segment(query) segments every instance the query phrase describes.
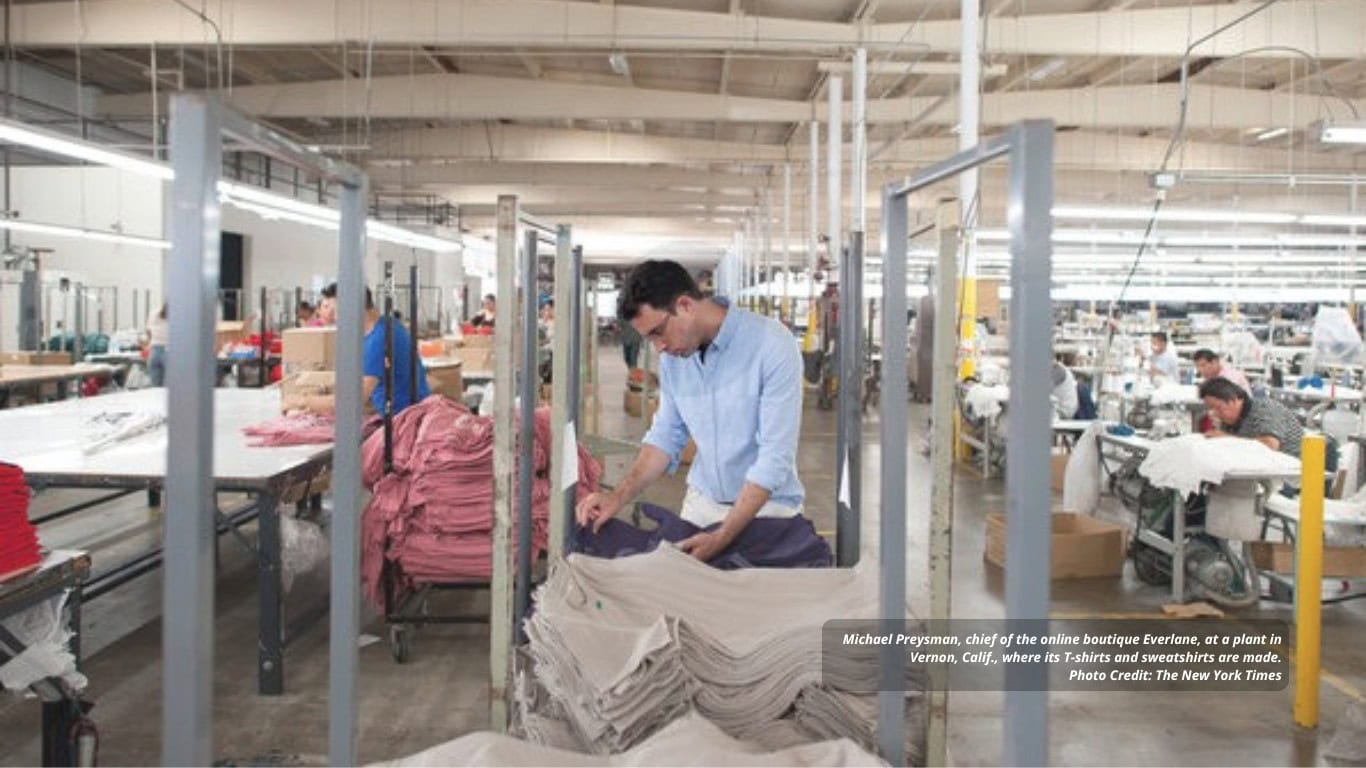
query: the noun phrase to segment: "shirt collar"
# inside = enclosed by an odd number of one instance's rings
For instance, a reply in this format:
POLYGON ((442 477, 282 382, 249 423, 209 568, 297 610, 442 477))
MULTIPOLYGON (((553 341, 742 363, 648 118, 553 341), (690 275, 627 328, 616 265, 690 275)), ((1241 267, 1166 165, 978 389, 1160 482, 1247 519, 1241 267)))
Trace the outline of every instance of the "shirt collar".
POLYGON ((708 351, 723 350, 728 347, 738 331, 738 311, 730 305, 730 301, 724 297, 717 296, 710 299, 715 303, 727 309, 722 325, 717 335, 708 346, 708 351))

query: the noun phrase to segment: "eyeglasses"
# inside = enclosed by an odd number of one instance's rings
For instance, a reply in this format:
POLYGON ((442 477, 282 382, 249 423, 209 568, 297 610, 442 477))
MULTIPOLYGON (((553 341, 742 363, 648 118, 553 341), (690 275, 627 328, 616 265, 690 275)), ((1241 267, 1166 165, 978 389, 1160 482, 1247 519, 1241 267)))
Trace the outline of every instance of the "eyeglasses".
POLYGON ((664 319, 652 329, 643 335, 647 339, 656 339, 661 338, 670 320, 674 316, 671 312, 665 314, 664 319))

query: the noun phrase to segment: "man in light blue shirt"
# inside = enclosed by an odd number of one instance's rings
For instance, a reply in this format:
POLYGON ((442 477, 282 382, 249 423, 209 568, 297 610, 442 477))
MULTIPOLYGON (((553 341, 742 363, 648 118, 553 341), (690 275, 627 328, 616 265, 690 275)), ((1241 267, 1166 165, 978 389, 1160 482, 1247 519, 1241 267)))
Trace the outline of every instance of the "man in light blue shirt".
POLYGON ((593 493, 577 506, 579 524, 592 524, 595 531, 653 481, 678 467, 680 455, 691 436, 698 449, 687 478, 688 489, 680 517, 700 527, 720 526, 680 542, 679 547, 705 563, 727 548, 755 517, 793 517, 802 514, 804 490, 797 476, 795 458, 801 418, 801 354, 795 337, 777 321, 729 306, 724 298, 705 299, 685 268, 672 261, 646 261, 631 271, 619 302, 618 315, 660 352, 660 404, 642 448, 625 479, 610 493, 593 493))

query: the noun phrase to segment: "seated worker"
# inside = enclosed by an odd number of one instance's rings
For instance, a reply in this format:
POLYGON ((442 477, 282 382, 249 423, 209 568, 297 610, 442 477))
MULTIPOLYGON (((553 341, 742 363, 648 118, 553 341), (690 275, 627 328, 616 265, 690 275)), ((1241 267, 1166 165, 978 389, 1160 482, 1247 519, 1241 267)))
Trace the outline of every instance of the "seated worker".
POLYGON ((1201 348, 1194 353, 1194 364, 1202 380, 1207 381, 1222 377, 1234 383, 1246 392, 1250 393, 1251 389, 1246 375, 1240 370, 1232 366, 1222 364, 1220 356, 1208 348, 1201 348))
POLYGON ((677 466, 690 435, 697 446, 680 517, 698 527, 720 526, 680 541, 679 548, 705 563, 724 551, 756 517, 793 518, 803 513, 804 490, 795 469, 802 408, 802 359, 796 338, 775 320, 733 307, 722 297, 705 299, 690 274, 677 262, 649 260, 637 265, 629 275, 618 303, 618 316, 660 352, 660 398, 658 412, 627 477, 612 492, 591 494, 576 506, 578 524, 592 525, 595 532, 650 483, 677 466))
MULTIPOLYGON (((366 288, 365 295, 364 333, 362 363, 362 396, 370 411, 383 414, 385 394, 385 331, 380 312, 376 309, 370 288, 366 288)), ((394 415, 413 404, 410 400, 410 359, 412 348, 410 337, 404 325, 391 317, 383 319, 392 329, 393 376, 394 390, 392 397, 394 415)), ((335 395, 304 395, 287 400, 282 405, 286 412, 306 411, 326 415, 335 413, 335 395)), ((417 362, 417 393, 420 401, 430 394, 425 368, 420 358, 417 362)), ((324 290, 324 296, 336 297, 336 283, 324 290)))
POLYGON ((296 321, 297 325, 306 327, 310 325, 315 315, 315 308, 307 301, 300 301, 296 309, 296 321))
POLYGON ((1207 380, 1200 386, 1199 394, 1208 410, 1219 421, 1219 428, 1207 433, 1207 437, 1237 436, 1256 440, 1273 449, 1299 458, 1303 429, 1297 417, 1283 405, 1268 398, 1253 398, 1243 389, 1226 378, 1219 377, 1207 380))
POLYGON ((1179 372, 1179 361, 1174 351, 1170 348, 1168 336, 1164 331, 1157 331, 1150 335, 1152 354, 1150 362, 1150 373, 1155 376, 1160 375, 1174 382, 1178 380, 1179 372))
POLYGON ((336 283, 334 282, 325 287, 321 292, 321 297, 313 315, 307 323, 308 327, 323 327, 336 326, 336 283))

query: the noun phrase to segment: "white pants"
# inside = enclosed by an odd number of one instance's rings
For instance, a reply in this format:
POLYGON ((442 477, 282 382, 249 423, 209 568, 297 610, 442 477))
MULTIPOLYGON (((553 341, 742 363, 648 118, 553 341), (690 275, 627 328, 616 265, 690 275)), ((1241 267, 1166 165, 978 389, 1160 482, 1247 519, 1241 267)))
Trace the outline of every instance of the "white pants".
MULTIPOLYGON (((716 502, 689 486, 684 499, 680 517, 696 526, 703 528, 722 522, 733 506, 716 502)), ((803 512, 803 507, 793 508, 770 501, 760 508, 756 516, 780 518, 800 516, 803 512)))

